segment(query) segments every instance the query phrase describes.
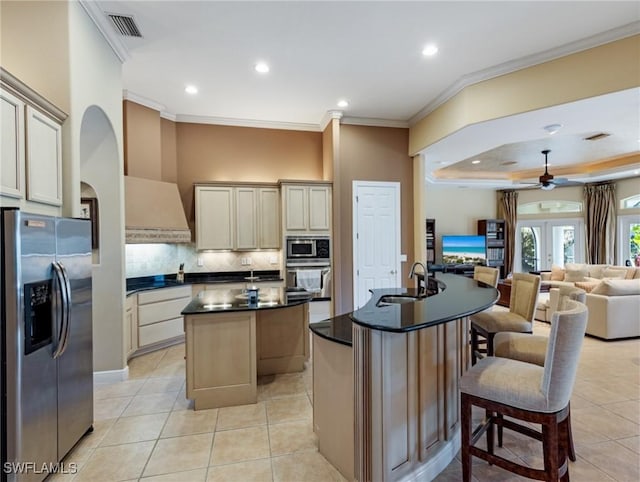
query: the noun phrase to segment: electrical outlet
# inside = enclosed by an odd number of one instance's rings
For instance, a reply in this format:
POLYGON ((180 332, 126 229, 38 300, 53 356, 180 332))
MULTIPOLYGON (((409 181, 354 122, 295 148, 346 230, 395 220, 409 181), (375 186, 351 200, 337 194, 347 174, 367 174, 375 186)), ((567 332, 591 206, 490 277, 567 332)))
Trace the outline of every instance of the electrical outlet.
POLYGON ((246 258, 247 262, 247 265, 251 265, 252 263, 252 259, 253 258, 250 257, 246 258))
POLYGON ((204 266, 204 261, 202 257, 198 257, 197 260, 197 266, 200 267, 204 266))
POLYGON ((269 259, 270 264, 278 264, 278 257, 276 256, 271 256, 269 259))
POLYGON ((241 265, 243 265, 243 266, 247 264, 246 259, 247 258, 242 257, 241 260, 241 265))

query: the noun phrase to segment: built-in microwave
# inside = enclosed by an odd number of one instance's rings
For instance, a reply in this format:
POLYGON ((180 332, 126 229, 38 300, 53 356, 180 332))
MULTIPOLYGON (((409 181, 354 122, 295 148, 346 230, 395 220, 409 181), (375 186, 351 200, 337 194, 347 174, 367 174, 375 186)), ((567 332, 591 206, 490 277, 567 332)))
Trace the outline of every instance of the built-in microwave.
POLYGON ((287 266, 299 264, 313 264, 321 266, 323 265, 328 266, 330 263, 330 240, 329 236, 315 236, 288 236, 286 239, 286 260, 287 266))

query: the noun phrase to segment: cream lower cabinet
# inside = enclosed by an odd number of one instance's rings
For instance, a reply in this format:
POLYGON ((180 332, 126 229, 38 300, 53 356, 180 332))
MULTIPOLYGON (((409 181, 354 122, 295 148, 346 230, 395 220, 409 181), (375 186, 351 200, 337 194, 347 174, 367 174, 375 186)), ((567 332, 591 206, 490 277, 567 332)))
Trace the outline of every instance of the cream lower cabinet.
POLYGON ((319 183, 310 185, 296 184, 288 184, 282 183, 284 228, 287 233, 298 234, 325 232, 331 231, 331 200, 332 190, 331 185, 319 183))
POLYGON ((279 191, 276 187, 231 186, 208 185, 195 187, 196 237, 197 250, 233 250, 278 249, 280 245, 279 191))
POLYGON ((191 285, 146 291, 138 293, 138 306, 137 310, 138 324, 138 348, 140 349, 163 345, 169 342, 180 339, 184 334, 184 324, 181 312, 192 299, 192 290, 191 285))
POLYGON ((125 305, 124 330, 124 340, 125 354, 128 359, 138 348, 138 333, 137 310, 137 294, 134 293, 126 297, 125 305))

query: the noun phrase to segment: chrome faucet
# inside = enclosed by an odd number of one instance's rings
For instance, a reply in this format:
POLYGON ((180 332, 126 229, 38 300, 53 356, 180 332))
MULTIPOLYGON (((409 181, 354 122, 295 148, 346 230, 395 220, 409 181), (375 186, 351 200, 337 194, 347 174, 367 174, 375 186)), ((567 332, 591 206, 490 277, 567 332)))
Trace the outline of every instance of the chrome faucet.
POLYGON ((415 273, 415 269, 418 265, 422 267, 423 269, 423 273, 426 277, 427 271, 425 265, 422 263, 417 261, 415 262, 414 262, 410 270, 410 272, 408 278, 411 279, 414 277, 415 273))

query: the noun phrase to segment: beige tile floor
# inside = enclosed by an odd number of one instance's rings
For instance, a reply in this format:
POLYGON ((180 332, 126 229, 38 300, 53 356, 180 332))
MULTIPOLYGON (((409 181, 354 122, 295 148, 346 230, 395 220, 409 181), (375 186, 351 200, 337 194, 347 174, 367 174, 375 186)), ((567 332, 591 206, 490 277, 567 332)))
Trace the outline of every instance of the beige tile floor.
MULTIPOLYGON (((345 479, 317 452, 317 442, 312 430, 312 387, 310 366, 303 373, 264 377, 259 381, 258 404, 194 412, 185 397, 184 364, 184 344, 131 359, 129 381, 95 386, 95 431, 81 441, 67 457, 65 463, 77 463, 77 474, 59 474, 51 480, 100 481, 214 481, 235 482, 264 481, 300 482, 307 481, 340 481, 345 479)), ((571 480, 588 482, 613 481, 629 482, 640 480, 640 340, 605 342, 586 337, 572 402, 572 422, 578 461, 570 465, 571 480)), ((537 443, 505 430, 505 446, 498 451, 505 457, 534 466, 541 466, 541 451, 537 443)), ((473 480, 478 482, 525 480, 474 459, 473 480)), ((457 457, 436 480, 441 481, 461 481, 461 465, 457 457)), ((549 324, 535 322, 534 333, 548 334, 549 324)))

